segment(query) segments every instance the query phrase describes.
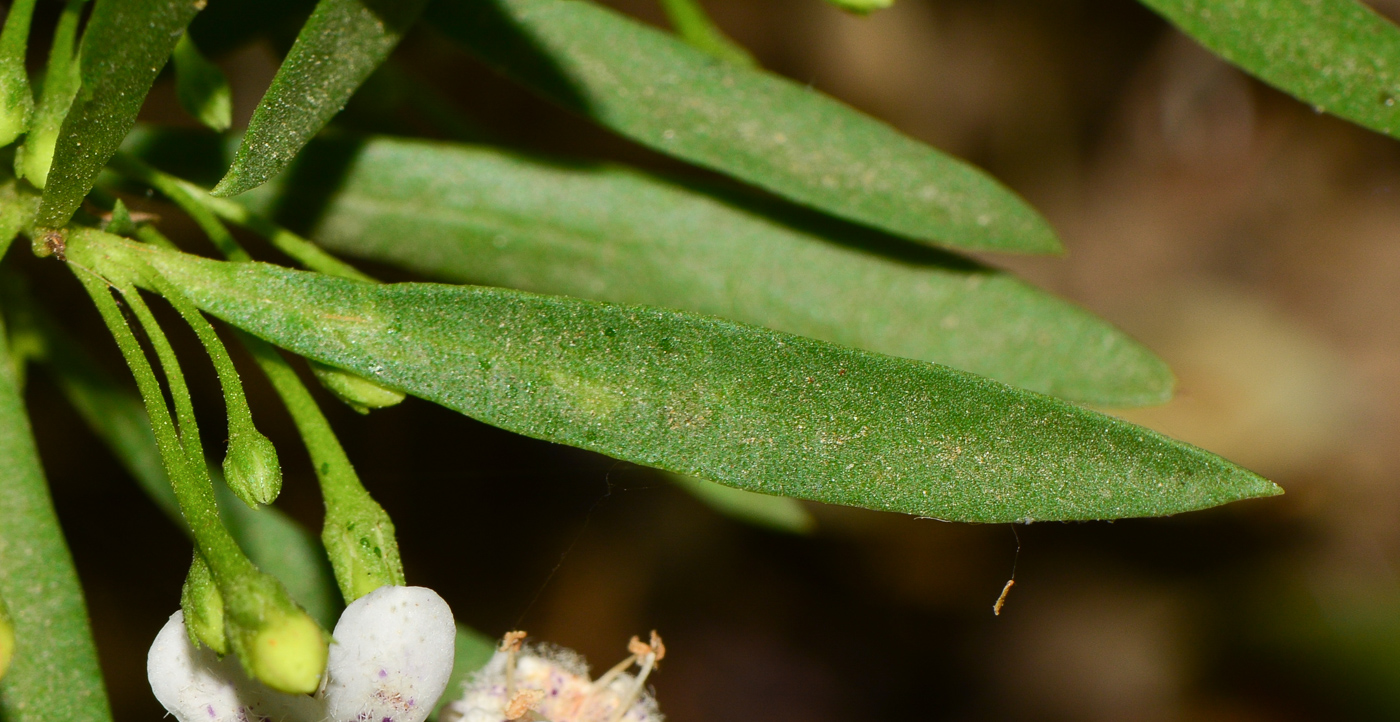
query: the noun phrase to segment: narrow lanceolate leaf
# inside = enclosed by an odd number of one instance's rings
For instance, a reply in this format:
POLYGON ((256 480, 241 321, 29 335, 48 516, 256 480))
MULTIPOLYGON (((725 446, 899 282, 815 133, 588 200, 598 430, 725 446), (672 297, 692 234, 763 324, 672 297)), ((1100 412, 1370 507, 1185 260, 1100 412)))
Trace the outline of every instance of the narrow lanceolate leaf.
POLYGON ((178 100, 185 111, 215 131, 227 130, 231 124, 231 90, 227 79, 219 68, 203 56, 188 33, 182 35, 173 52, 173 58, 176 70, 176 87, 178 100))
POLYGON ((3 258, 5 248, 32 219, 38 203, 37 195, 22 187, 12 178, 0 183, 0 258, 3 258))
POLYGON ((281 205, 301 210, 310 205, 299 193, 327 200, 312 237, 332 250, 404 267, 439 280, 500 286, 614 302, 662 306, 724 317, 877 352, 945 364, 1024 388, 1083 402, 1122 407, 1160 403, 1170 397, 1173 381, 1169 368, 1152 353, 1095 316, 1005 274, 935 250, 911 246, 889 236, 777 204, 705 193, 625 168, 552 163, 486 148, 373 138, 356 146, 352 157, 333 154, 334 146, 317 146, 316 154, 341 172, 323 172, 318 162, 299 167, 281 205))
POLYGON ((1356 0, 1141 0, 1203 45, 1247 72, 1321 110, 1400 138, 1400 28, 1356 0))
POLYGON ((81 589, 66 543, 56 518, 8 354, 3 326, 0 322, 0 594, 8 605, 16 642, 10 667, 0 684, 0 718, 10 722, 109 721, 110 715, 81 589))
POLYGON ((888 126, 808 88, 767 73, 722 62, 676 38, 591 3, 556 0, 438 0, 428 10, 429 18, 439 29, 506 74, 561 105, 656 150, 723 172, 822 211, 921 241, 970 249, 1046 253, 1060 250, 1059 242, 1049 225, 1021 199, 981 171, 903 135, 888 126))
POLYGON ((38 103, 28 124, 26 137, 16 153, 16 173, 26 178, 37 188, 43 188, 49 171, 61 126, 81 82, 77 60, 77 31, 85 0, 67 0, 54 29, 38 103))
POLYGON ((261 185, 288 164, 303 146, 343 108, 354 92, 387 57, 422 10, 426 0, 320 0, 256 110, 231 168, 213 191, 214 195, 232 196, 261 185))
POLYGON ((39 221, 42 227, 59 227, 66 223, 91 188, 99 172, 133 126, 145 96, 189 22, 204 4, 204 0, 98 0, 88 21, 79 50, 81 85, 63 122, 47 177, 39 221))
POLYGON ((670 22, 679 37, 693 46, 719 59, 748 67, 754 67, 758 64, 747 51, 725 35, 710 19, 698 0, 659 0, 670 22))
POLYGON ((33 111, 33 98, 25 63, 27 46, 35 0, 17 0, 9 6, 0 37, 0 148, 9 145, 21 134, 26 131, 33 111))
POLYGON ((150 264, 205 310, 289 350, 343 368, 519 433, 758 492, 963 521, 1096 519, 1171 514, 1279 492, 1273 484, 1206 452, 1099 413, 938 365, 869 353, 725 320, 648 307, 616 305, 500 289, 423 284, 368 284, 262 264, 229 264, 136 245, 94 230, 71 235, 67 252, 76 262, 150 264))

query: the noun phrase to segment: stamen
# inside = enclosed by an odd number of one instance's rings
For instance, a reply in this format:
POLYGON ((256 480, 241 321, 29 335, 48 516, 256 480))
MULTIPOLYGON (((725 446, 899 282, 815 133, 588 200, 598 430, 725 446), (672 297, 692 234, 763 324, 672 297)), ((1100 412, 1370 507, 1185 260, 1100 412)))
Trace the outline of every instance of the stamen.
POLYGON ((633 654, 617 664, 592 683, 592 693, 596 693, 606 688, 611 681, 624 671, 629 668, 638 661, 638 656, 633 654))
MULTIPOLYGON (((506 698, 511 701, 511 705, 515 702, 514 683, 516 656, 521 648, 523 640, 528 636, 525 631, 517 630, 508 632, 504 636, 499 651, 505 652, 507 656, 505 668, 506 698)), ((515 716, 508 719, 516 719, 515 716)))
POLYGON ((634 652, 633 658, 637 657, 639 652, 645 650, 645 654, 641 656, 641 669, 629 694, 625 697, 612 718, 610 722, 620 722, 644 690, 646 681, 656 664, 665 654, 665 648, 658 634, 653 629, 650 639, 650 644, 642 643, 635 635, 629 642, 629 650, 634 652))

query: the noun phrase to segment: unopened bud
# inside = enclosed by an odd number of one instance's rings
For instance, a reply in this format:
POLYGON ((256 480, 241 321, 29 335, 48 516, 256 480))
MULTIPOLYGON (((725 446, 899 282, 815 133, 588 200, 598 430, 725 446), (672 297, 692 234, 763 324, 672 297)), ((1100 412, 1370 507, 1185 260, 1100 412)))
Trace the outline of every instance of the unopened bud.
POLYGON ((247 630, 241 635, 242 639, 231 639, 238 647, 239 656, 250 675, 274 690, 291 694, 311 694, 319 688, 327 660, 328 645, 324 632, 306 613, 298 609, 290 612, 273 612, 255 629, 247 630))
POLYGON ((197 645, 202 643, 221 656, 228 653, 228 645, 225 630, 223 601, 207 565, 197 551, 182 589, 181 606, 185 623, 191 642, 197 645))
POLYGON ((394 538, 395 532, 392 523, 377 503, 373 508, 348 518, 327 515, 322 533, 322 539, 344 599, 351 602, 385 585, 402 584, 403 573, 394 538))
POLYGON ((3 599, 0 597, 0 678, 3 678, 13 658, 16 641, 15 631, 3 599))
POLYGON ((251 507, 271 503, 279 495, 282 484, 282 474, 275 447, 269 439, 253 428, 242 431, 234 431, 223 464, 223 470, 227 485, 239 498, 251 507))
POLYGON ((309 365, 319 382, 335 396, 359 413, 366 414, 371 410, 396 405, 404 400, 406 394, 385 387, 375 382, 345 370, 312 360, 308 360, 309 365))

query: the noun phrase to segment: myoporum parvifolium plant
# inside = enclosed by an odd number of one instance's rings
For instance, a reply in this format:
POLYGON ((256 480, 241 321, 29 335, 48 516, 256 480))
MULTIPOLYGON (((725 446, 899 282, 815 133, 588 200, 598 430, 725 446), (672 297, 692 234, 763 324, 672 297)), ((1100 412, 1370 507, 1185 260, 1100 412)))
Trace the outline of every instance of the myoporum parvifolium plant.
MULTIPOLYGON (((31 282, 7 270, 0 291, 0 718, 8 722, 110 719, 80 587, 54 513, 21 398, 28 366, 43 366, 80 415, 194 545, 178 610, 150 648, 152 692, 178 720, 422 720, 441 709, 441 719, 655 720, 665 708, 644 686, 666 648, 657 634, 627 644, 628 657, 595 680, 575 654, 513 632, 498 644, 460 625, 433 591, 407 585, 391 519, 367 492, 304 380, 313 378, 362 414, 417 396, 501 428, 674 473, 675 482, 727 515, 792 531, 811 524, 798 499, 978 523, 1109 519, 1174 514, 1281 492, 1271 483, 1214 455, 1087 408, 1160 404, 1172 394, 1171 371, 1150 351, 1095 316, 958 252, 1059 254, 1057 234, 1033 208, 987 174, 804 86, 764 71, 690 0, 662 0, 674 36, 584 0, 318 0, 242 134, 231 135, 230 85, 185 31, 206 0, 65 0, 45 59, 29 57, 36 0, 14 0, 0 38, 0 255, 28 250, 72 271, 66 292, 88 296, 111 337, 77 338, 30 298, 31 282), (425 23, 513 81, 617 135, 734 180, 729 186, 677 181, 620 165, 570 163, 488 145, 321 132, 376 71, 415 24, 425 23), (149 304, 159 297, 195 333, 219 378, 227 417, 225 448, 205 448, 182 368, 205 360, 178 357, 149 304), (305 448, 277 449, 257 427, 227 345, 243 346, 288 409, 305 448), (320 540, 276 510, 283 454, 309 454, 326 510, 320 540), (121 193, 157 192, 206 233, 218 259, 177 249, 153 218, 129 211, 121 193), (135 122, 148 91, 169 65, 181 105, 210 131, 206 139, 135 122), (277 224, 275 209, 311 196, 325 204, 307 239, 277 224), (115 342, 135 381, 136 393, 91 361, 91 348, 115 342), (219 164, 224 176, 210 189, 171 172, 170 158, 219 164), (399 266, 430 282, 381 284, 345 259, 399 266), (259 262, 238 243, 230 224, 261 237, 283 255, 259 262), (315 159, 333 158, 334 174, 316 172, 315 159)), ((1400 30, 1355 0, 1143 0, 1224 59, 1314 106, 1389 135, 1400 132, 1400 30)), ((875 12, 890 0, 832 0, 850 12, 875 12)), ((407 102, 434 103, 431 86, 407 80, 407 102)), ((226 32, 258 33, 257 21, 226 32)))

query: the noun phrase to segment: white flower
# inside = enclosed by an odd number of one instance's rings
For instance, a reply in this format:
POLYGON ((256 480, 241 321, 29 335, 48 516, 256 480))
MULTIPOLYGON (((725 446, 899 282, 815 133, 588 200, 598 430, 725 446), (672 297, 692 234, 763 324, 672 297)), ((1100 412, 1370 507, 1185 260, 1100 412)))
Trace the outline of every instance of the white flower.
POLYGON ((522 648, 523 631, 506 634, 500 650, 465 685, 464 696, 444 709, 440 722, 494 722, 521 720, 525 722, 661 722, 663 718, 653 697, 645 688, 645 680, 666 651, 659 637, 653 632, 649 643, 644 643, 634 636, 628 646, 630 656, 595 680, 590 679, 586 663, 580 655, 568 649, 537 645, 522 648), (641 667, 635 678, 625 671, 635 664, 641 667))
POLYGON ((335 628, 322 689, 315 697, 280 693, 246 677, 238 661, 231 656, 220 659, 210 650, 191 645, 180 611, 175 613, 157 636, 148 655, 148 674, 155 697, 180 722, 423 722, 444 690, 453 667, 455 626, 449 607, 434 591, 425 588, 385 586, 357 600, 346 608, 335 628))

